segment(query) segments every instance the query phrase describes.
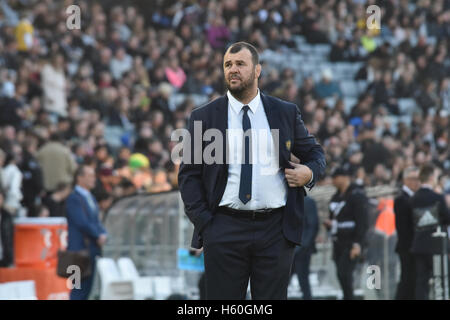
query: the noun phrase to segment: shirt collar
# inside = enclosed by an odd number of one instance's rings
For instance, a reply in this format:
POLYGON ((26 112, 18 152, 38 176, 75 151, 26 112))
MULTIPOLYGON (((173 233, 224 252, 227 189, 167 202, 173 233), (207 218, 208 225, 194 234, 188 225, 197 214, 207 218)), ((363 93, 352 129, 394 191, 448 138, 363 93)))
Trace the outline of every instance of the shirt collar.
POLYGON ((410 196, 413 196, 414 192, 408 187, 405 185, 403 185, 402 190, 410 196))
POLYGON ((90 191, 78 185, 75 186, 76 191, 77 191, 82 194, 82 195, 86 197, 90 197, 91 195, 90 191))
MULTIPOLYGON (((241 111, 244 104, 236 99, 230 92, 231 91, 227 91, 227 96, 232 110, 237 114, 241 111)), ((257 95, 246 105, 248 105, 253 114, 255 114, 261 100, 260 93, 259 89, 258 88, 257 95)))
POLYGON ((422 184, 421 187, 422 188, 433 190, 433 186, 428 184, 422 184))

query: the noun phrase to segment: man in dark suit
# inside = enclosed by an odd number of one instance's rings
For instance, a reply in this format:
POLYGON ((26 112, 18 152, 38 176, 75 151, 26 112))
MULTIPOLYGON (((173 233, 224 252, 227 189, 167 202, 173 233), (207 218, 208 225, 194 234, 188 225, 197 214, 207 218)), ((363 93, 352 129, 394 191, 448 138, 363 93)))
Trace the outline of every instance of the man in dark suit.
POLYGON ((230 46, 225 53, 223 63, 225 80, 228 90, 227 94, 193 111, 189 123, 189 133, 194 143, 189 146, 188 139, 184 139, 183 158, 179 173, 179 186, 187 215, 194 225, 194 233, 191 246, 195 248, 204 248, 207 299, 245 299, 249 280, 252 299, 287 299, 287 289, 295 244, 301 245, 302 235, 304 186, 311 188, 324 171, 325 161, 323 149, 306 129, 296 105, 261 93, 258 88, 258 81, 261 71, 258 54, 255 48, 248 43, 238 42, 230 46), (301 165, 289 162, 291 153, 301 160, 301 165), (203 138, 198 140, 199 133, 203 138))
POLYGON ((70 297, 71 300, 87 300, 91 290, 95 273, 95 260, 97 256, 101 256, 101 247, 105 244, 107 237, 107 233, 99 219, 99 208, 97 203, 90 191, 94 188, 96 179, 95 172, 92 167, 86 165, 82 165, 76 170, 75 177, 76 186, 67 199, 66 204, 66 210, 68 225, 68 251, 78 251, 88 249, 90 254, 92 272, 90 276, 85 277, 81 274, 81 281, 79 290, 75 287, 71 290, 70 297))
POLYGON ((403 185, 399 195, 395 198, 394 203, 395 222, 396 226, 398 241, 396 247, 396 251, 399 255, 401 267, 401 277, 397 287, 396 300, 414 300, 415 282, 415 266, 414 257, 410 252, 414 231, 413 219, 410 204, 410 199, 414 193, 419 189, 419 169, 415 167, 409 167, 403 171, 403 185))
POLYGON ((450 213, 447 207, 444 196, 433 191, 436 186, 438 181, 436 169, 432 164, 426 164, 421 167, 419 177, 421 185, 418 191, 411 197, 411 206, 414 226, 415 230, 412 242, 411 251, 414 255, 416 272, 415 293, 416 300, 429 300, 429 282, 432 276, 433 268, 433 255, 438 255, 442 254, 442 238, 432 236, 436 231, 438 226, 444 226, 443 231, 447 230, 447 225, 450 224, 450 213))
POLYGON ((312 298, 311 288, 309 280, 311 256, 316 252, 315 240, 319 230, 319 218, 316 203, 314 199, 308 196, 304 198, 304 229, 302 241, 302 246, 296 248, 294 258, 293 271, 297 275, 299 283, 303 296, 303 300, 311 300, 312 298))

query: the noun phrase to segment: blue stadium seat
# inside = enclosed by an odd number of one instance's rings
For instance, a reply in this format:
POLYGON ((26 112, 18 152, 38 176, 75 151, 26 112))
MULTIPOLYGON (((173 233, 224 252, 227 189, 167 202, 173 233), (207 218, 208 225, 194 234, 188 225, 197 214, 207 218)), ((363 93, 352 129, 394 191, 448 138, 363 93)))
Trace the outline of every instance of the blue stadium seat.
POLYGON ((355 81, 351 80, 344 80, 340 82, 340 87, 342 92, 344 96, 353 97, 357 97, 359 93, 359 89, 357 84, 355 81))

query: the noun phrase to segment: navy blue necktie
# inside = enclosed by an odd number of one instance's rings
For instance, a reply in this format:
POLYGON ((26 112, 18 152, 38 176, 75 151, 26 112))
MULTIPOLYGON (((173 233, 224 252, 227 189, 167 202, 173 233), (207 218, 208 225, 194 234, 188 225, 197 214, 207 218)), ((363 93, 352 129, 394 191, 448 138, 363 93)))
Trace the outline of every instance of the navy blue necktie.
POLYGON ((251 199, 252 187, 252 165, 250 162, 250 142, 251 134, 245 137, 245 132, 251 128, 250 120, 248 114, 249 106, 245 105, 242 109, 244 110, 242 125, 244 134, 243 141, 244 146, 243 150, 244 154, 244 160, 241 166, 240 186, 239 191, 239 198, 245 205, 251 199))

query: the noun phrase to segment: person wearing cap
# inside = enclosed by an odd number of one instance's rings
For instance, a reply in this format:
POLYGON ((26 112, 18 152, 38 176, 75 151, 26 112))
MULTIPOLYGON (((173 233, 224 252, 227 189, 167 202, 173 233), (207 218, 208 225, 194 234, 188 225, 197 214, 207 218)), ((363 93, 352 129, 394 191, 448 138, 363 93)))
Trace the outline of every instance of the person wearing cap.
POLYGON ((351 181, 351 173, 347 165, 335 169, 332 173, 332 183, 338 189, 332 197, 330 201, 329 208, 330 218, 324 221, 325 227, 330 231, 333 242, 333 259, 336 265, 338 279, 343 292, 343 296, 344 300, 350 300, 354 299, 353 292, 353 274, 358 258, 362 256, 362 251, 368 227, 368 201, 364 189, 351 181))
POLYGON ((396 251, 399 255, 401 267, 401 275, 396 294, 396 300, 414 300, 415 276, 414 257, 410 252, 414 232, 414 228, 410 206, 410 200, 413 195, 419 188, 419 169, 415 167, 409 167, 404 170, 403 175, 403 185, 399 194, 394 200, 394 204, 395 222, 398 240, 396 247, 396 251))
POLYGON ((322 78, 320 82, 316 85, 315 89, 315 93, 317 97, 323 99, 334 96, 342 97, 342 93, 338 83, 334 81, 333 80, 333 75, 331 69, 327 68, 322 71, 322 78))

